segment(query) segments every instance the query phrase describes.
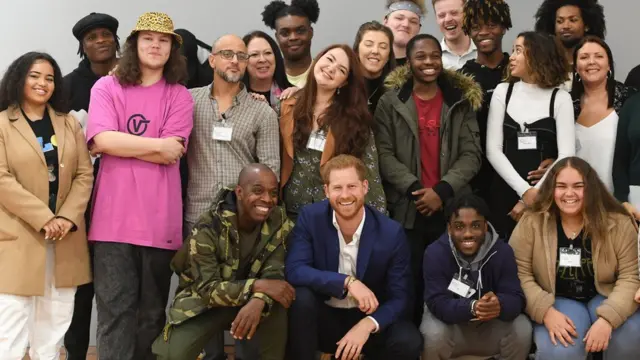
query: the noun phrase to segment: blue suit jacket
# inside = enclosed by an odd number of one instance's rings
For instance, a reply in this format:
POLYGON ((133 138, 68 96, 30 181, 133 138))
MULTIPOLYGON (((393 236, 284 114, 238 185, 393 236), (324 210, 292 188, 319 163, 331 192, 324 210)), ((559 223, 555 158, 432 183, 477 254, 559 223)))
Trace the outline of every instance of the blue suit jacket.
MULTIPOLYGON (((375 295, 380 304, 377 310, 371 316, 378 322, 381 331, 407 313, 412 302, 413 289, 411 285, 410 255, 406 236, 401 225, 371 207, 365 205, 366 216, 360 240, 356 268, 356 278, 363 282, 375 295)), ((327 200, 308 205, 300 212, 296 224, 289 237, 285 271, 287 281, 297 287, 307 287, 327 297, 344 298, 344 283, 346 275, 338 273, 339 255, 339 240, 337 231, 333 224, 333 210, 327 200)))

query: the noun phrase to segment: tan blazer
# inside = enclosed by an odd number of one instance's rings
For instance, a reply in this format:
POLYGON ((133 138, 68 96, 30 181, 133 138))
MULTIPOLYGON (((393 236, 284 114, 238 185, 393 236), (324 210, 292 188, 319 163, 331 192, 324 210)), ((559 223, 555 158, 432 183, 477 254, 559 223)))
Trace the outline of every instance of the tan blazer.
POLYGON ((0 113, 0 293, 24 296, 40 296, 44 294, 46 244, 44 237, 43 226, 56 215, 71 220, 77 226, 65 238, 55 243, 55 284, 57 288, 74 287, 91 281, 90 265, 85 226, 84 215, 91 192, 93 181, 93 170, 83 131, 77 120, 70 115, 55 112, 52 108, 48 109, 58 144, 59 172, 59 188, 55 215, 48 208, 49 190, 48 173, 44 155, 34 133, 18 107, 14 106, 0 113))
MULTIPOLYGON (((637 228, 630 217, 619 214, 612 214, 609 221, 609 237, 593 249, 593 263, 596 291, 607 298, 597 309, 596 314, 610 323, 614 329, 622 325, 627 318, 636 312, 638 305, 633 298, 640 285, 638 274, 638 242, 637 228)), ((518 223, 509 241, 514 250, 518 268, 518 274, 527 301, 526 312, 536 323, 543 323, 543 318, 546 312, 555 302, 557 248, 557 224, 554 215, 547 214, 526 213, 518 223)))

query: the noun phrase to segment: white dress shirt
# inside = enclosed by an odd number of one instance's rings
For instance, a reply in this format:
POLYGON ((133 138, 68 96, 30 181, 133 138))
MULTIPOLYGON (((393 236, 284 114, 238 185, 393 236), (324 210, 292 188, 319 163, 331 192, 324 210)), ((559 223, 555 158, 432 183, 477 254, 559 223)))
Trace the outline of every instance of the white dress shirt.
POLYGON ((473 60, 477 58, 477 49, 473 41, 470 41, 470 45, 468 49, 460 56, 452 52, 446 43, 445 39, 443 38, 440 44, 442 48, 442 60, 443 68, 452 70, 456 71, 463 67, 469 60, 473 60))
MULTIPOLYGON (((339 250, 340 248, 338 271, 340 274, 344 274, 348 276, 356 277, 357 262, 360 240, 366 216, 366 212, 363 212, 362 220, 352 236, 352 241, 347 244, 337 221, 335 211, 333 213, 333 224, 337 232, 339 240, 339 250)), ((350 296, 347 296, 343 299, 333 298, 333 297, 326 301, 326 305, 336 308, 348 309, 357 308, 358 304, 356 300, 350 296)), ((377 332, 379 328, 379 324, 373 317, 367 316, 374 322, 377 332)))

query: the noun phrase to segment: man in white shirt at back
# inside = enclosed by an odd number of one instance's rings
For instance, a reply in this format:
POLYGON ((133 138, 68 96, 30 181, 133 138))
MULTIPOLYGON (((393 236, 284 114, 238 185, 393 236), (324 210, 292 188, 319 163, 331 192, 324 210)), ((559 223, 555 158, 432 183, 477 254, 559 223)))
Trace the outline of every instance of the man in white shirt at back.
POLYGON ((462 28, 463 20, 463 12, 464 0, 432 0, 437 23, 443 35, 441 43, 442 51, 442 60, 444 69, 458 70, 469 60, 476 59, 477 55, 477 50, 475 45, 471 40, 469 36, 465 34, 462 28))

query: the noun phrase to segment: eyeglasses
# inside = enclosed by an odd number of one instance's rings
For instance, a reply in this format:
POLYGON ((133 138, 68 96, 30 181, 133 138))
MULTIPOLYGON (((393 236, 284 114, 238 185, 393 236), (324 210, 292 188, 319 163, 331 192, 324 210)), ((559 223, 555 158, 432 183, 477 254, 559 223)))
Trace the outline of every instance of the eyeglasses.
POLYGON ((217 52, 212 55, 219 55, 224 59, 228 60, 232 60, 235 56, 237 57, 238 61, 246 61, 249 59, 249 55, 247 53, 243 52, 235 52, 231 50, 221 50, 217 52))

